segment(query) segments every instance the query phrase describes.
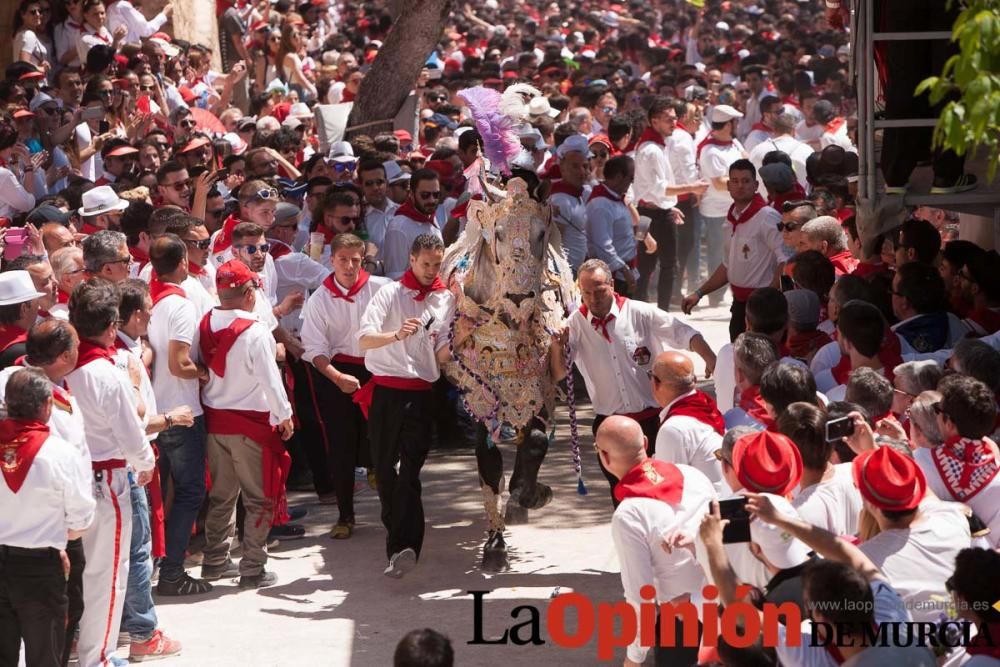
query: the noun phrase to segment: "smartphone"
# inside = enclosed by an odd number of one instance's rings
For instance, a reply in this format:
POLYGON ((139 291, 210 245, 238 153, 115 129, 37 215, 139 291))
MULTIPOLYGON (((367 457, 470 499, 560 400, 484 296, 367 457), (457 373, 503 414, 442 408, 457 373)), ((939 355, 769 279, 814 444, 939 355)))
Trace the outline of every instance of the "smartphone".
POLYGON ((635 233, 635 237, 636 241, 641 242, 645 240, 652 220, 647 216, 640 216, 638 224, 635 233))
POLYGON ((848 415, 837 419, 831 420, 826 423, 826 431, 825 438, 827 442, 839 442, 843 438, 853 434, 855 427, 853 418, 848 415))
POLYGON ((3 256, 6 261, 12 261, 20 257, 22 254, 24 246, 27 240, 26 231, 22 228, 11 228, 7 230, 5 237, 5 243, 3 256))
POLYGON ((225 181, 230 175, 229 168, 220 168, 215 173, 217 181, 225 181))
POLYGON ((105 116, 105 110, 99 106, 88 106, 81 112, 81 118, 86 121, 103 119, 105 116))
POLYGON ((729 523, 723 529, 723 544, 751 542, 750 529, 750 514, 746 507, 748 501, 747 497, 742 497, 719 501, 721 519, 728 519, 729 523))

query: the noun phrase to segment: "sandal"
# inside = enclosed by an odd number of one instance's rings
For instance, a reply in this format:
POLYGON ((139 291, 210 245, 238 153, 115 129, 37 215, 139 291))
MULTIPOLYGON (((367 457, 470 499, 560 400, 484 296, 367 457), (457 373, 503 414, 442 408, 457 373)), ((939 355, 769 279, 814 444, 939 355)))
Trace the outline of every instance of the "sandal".
POLYGON ((355 524, 354 520, 348 521, 338 521, 330 532, 330 537, 333 539, 349 539, 352 535, 355 524))

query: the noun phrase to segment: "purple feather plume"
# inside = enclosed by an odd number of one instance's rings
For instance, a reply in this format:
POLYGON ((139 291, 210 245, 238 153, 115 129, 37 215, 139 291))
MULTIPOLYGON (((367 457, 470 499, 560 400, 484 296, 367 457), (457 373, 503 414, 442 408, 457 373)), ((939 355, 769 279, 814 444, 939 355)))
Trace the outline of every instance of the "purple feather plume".
POLYGON ((461 90, 458 94, 467 103, 477 130, 483 140, 483 153, 495 168, 499 168, 504 175, 511 174, 507 163, 518 155, 522 148, 514 126, 513 120, 499 111, 501 94, 493 89, 479 86, 461 90))

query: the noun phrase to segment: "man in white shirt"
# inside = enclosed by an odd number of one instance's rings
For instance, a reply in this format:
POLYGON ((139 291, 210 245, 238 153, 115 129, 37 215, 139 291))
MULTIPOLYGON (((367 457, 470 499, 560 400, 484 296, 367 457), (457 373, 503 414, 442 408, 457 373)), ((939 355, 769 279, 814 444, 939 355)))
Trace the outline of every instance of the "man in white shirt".
POLYGON ((676 260, 676 224, 685 224, 676 210, 678 196, 684 194, 702 194, 709 185, 701 181, 677 183, 668 153, 667 141, 676 128, 677 114, 672 101, 665 97, 655 97, 647 113, 649 125, 638 140, 635 155, 635 175, 633 190, 640 215, 651 218, 649 233, 656 240, 657 248, 656 254, 640 253, 639 258, 639 279, 636 291, 636 299, 647 301, 650 278, 659 261, 660 269, 657 285, 657 300, 660 310, 669 311, 676 260))
POLYGON ((731 370, 731 382, 727 381, 723 386, 716 377, 716 389, 717 395, 729 397, 730 408, 723 414, 727 430, 739 426, 747 426, 756 429, 765 428, 768 420, 765 407, 760 396, 760 380, 767 368, 778 361, 778 348, 768 336, 752 332, 744 332, 731 345, 727 345, 720 353, 720 361, 728 361, 728 366, 731 370))
MULTIPOLYGON (((309 294, 316 290, 331 273, 329 267, 314 260, 306 254, 295 250, 292 244, 298 227, 298 220, 301 210, 292 204, 283 202, 276 207, 275 222, 267 231, 267 240, 270 245, 270 256, 274 263, 277 281, 276 296, 280 302, 293 293, 309 294)), ((291 335, 298 335, 302 324, 302 309, 294 306, 281 318, 280 323, 291 335)))
MULTIPOLYGON (((655 443, 660 413, 647 375, 657 354, 672 348, 693 351, 705 360, 706 372, 710 374, 715 366, 715 356, 699 332, 681 320, 646 302, 624 298, 614 292, 611 270, 602 260, 590 259, 581 266, 578 279, 584 304, 571 314, 563 331, 553 339, 550 360, 554 377, 558 381, 568 373, 567 354, 583 375, 595 414, 593 429, 595 433, 603 420, 613 415, 629 416, 640 424, 650 444, 655 443)), ((612 489, 618 481, 607 471, 603 471, 612 489)))
POLYGON ((202 396, 208 434, 206 450, 212 483, 205 527, 206 544, 202 569, 202 577, 224 576, 231 570, 230 539, 235 527, 234 512, 238 495, 242 495, 245 511, 242 536, 243 556, 239 564, 239 587, 258 588, 274 585, 278 577, 265 569, 267 537, 273 523, 280 525, 288 520, 284 489, 291 460, 282 443, 293 435, 292 412, 276 361, 276 344, 270 331, 254 313, 254 300, 258 298, 257 277, 242 261, 232 260, 218 267, 216 280, 221 306, 206 314, 199 326, 199 349, 209 374, 202 396))
POLYGON ((128 0, 112 0, 107 4, 106 25, 113 34, 122 25, 128 30, 122 42, 129 43, 138 43, 143 39, 151 36, 162 28, 169 20, 172 14, 172 7, 168 2, 154 18, 148 19, 128 0))
POLYGON ((385 278, 371 276, 361 267, 365 249, 365 242, 350 233, 336 236, 331 243, 331 254, 334 271, 308 300, 303 310, 302 340, 304 349, 302 360, 307 366, 308 380, 315 393, 314 410, 320 433, 327 478, 332 478, 331 491, 335 494, 340 516, 331 531, 333 539, 346 539, 352 536, 355 523, 353 491, 355 465, 368 459, 367 427, 359 407, 352 399, 353 394, 372 378, 365 364, 365 356, 360 346, 358 333, 362 316, 367 306, 379 289, 391 281, 385 278))
POLYGON ((81 665, 94 665, 113 661, 116 646, 111 640, 119 631, 129 566, 129 548, 132 528, 131 492, 127 467, 131 467, 138 486, 145 486, 151 479, 155 461, 154 453, 146 439, 139 415, 139 397, 129 377, 115 366, 110 349, 117 337, 118 296, 114 286, 104 281, 93 279, 77 287, 70 309, 70 320, 81 337, 77 366, 64 380, 77 399, 83 415, 86 439, 91 454, 97 510, 94 522, 83 538, 86 566, 83 576, 84 605, 86 612, 81 619, 78 649, 81 665))
POLYGON ((577 134, 566 138, 556 151, 559 162, 560 179, 553 182, 549 194, 549 202, 553 208, 553 214, 561 233, 565 255, 572 269, 576 272, 587 256, 587 226, 586 203, 587 199, 586 182, 588 175, 588 161, 592 156, 586 136, 577 134))
POLYGON ((782 104, 778 96, 768 95, 761 99, 759 106, 761 115, 761 119, 754 123, 750 131, 746 136, 743 142, 744 147, 747 152, 751 152, 759 145, 774 137, 774 125, 777 115, 781 112, 782 104))
POLYGON ((150 261, 155 276, 150 283, 152 306, 148 335, 153 354, 153 386, 158 409, 166 413, 183 406, 191 407, 194 418, 193 426, 172 425, 160 433, 157 440, 164 471, 168 471, 174 488, 174 499, 166 529, 166 556, 162 563, 157 591, 161 595, 189 595, 207 592, 211 587, 187 574, 182 567, 190 538, 190 527, 196 519, 206 494, 204 471, 205 449, 205 429, 199 384, 208 380, 208 371, 197 363, 197 332, 200 315, 181 285, 188 276, 188 257, 186 244, 173 234, 165 234, 154 241, 150 248, 150 261))
POLYGON ((429 169, 418 169, 410 178, 410 196, 396 211, 386 227, 384 246, 380 249, 385 268, 385 276, 394 280, 398 279, 408 270, 411 247, 418 236, 425 234, 431 234, 442 238, 441 231, 433 219, 438 203, 442 196, 442 188, 437 173, 429 169))
POLYGON ((366 159, 361 161, 359 168, 359 179, 367 206, 367 211, 364 223, 368 236, 367 240, 373 243, 380 250, 383 246, 387 227, 389 222, 396 212, 399 206, 388 197, 388 187, 385 166, 377 160, 366 159))
POLYGON ((386 576, 401 578, 416 565, 424 537, 424 515, 420 491, 419 475, 429 449, 431 436, 432 385, 440 376, 439 364, 449 359, 447 332, 454 312, 454 299, 438 274, 445 252, 439 234, 425 233, 417 236, 410 247, 410 266, 400 281, 387 284, 378 291, 365 308, 358 330, 359 351, 364 352, 366 366, 373 378, 356 393, 356 400, 368 418, 368 431, 386 535, 386 576))
POLYGON ((884 318, 877 307, 865 302, 853 301, 839 309, 837 321, 837 338, 836 343, 840 348, 841 354, 839 362, 833 367, 816 373, 815 378, 818 390, 826 395, 832 400, 843 400, 846 393, 846 386, 851 373, 855 369, 865 367, 879 371, 883 375, 890 373, 895 366, 903 361, 901 357, 894 363, 884 365, 882 357, 887 353, 882 349, 887 336, 895 335, 887 331, 884 318))
MULTIPOLYGON (((670 463, 647 457, 646 439, 639 424, 627 417, 613 416, 602 424, 596 435, 595 445, 601 462, 619 481, 613 490, 619 503, 611 520, 612 536, 620 564, 625 599, 639 615, 639 605, 651 602, 639 591, 647 585, 655 588, 655 603, 665 604, 690 602, 692 595, 699 596, 706 581, 691 549, 684 548, 665 549, 661 545, 664 535, 677 532, 694 533, 700 519, 717 496, 714 486, 700 471, 687 465, 670 463)), ((655 650, 657 664, 689 665, 697 662, 698 647, 685 645, 668 648, 657 646, 655 650)), ((639 665, 644 662, 649 648, 641 646, 638 637, 627 649, 625 666, 639 665)), ((676 638, 685 637, 683 620, 678 616, 674 619, 676 638)))
POLYGON ((855 536, 858 531, 858 519, 862 506, 862 500, 854 483, 849 464, 834 464, 830 461, 834 448, 833 443, 826 440, 826 417, 823 410, 813 405, 799 402, 791 404, 777 419, 779 431, 790 438, 799 450, 803 463, 802 481, 792 501, 802 519, 840 536, 855 536))
POLYGON ((74 447, 52 433, 48 424, 53 408, 51 383, 43 372, 36 369, 19 369, 7 382, 5 419, 0 420, 0 448, 4 462, 0 487, 0 511, 5 518, 0 529, 0 638, 0 663, 18 665, 20 644, 23 639, 26 662, 31 665, 59 665, 63 653, 67 610, 66 579, 60 552, 67 548, 67 539, 78 539, 94 519, 96 503, 93 496, 89 472, 74 447))
POLYGON ((795 120, 791 114, 782 113, 775 116, 773 136, 764 139, 749 151, 749 159, 759 171, 765 156, 769 153, 775 151, 781 151, 789 156, 798 183, 804 190, 808 185, 807 181, 806 162, 810 155, 814 154, 814 149, 807 144, 795 138, 795 120))
POLYGON ((738 136, 742 139, 748 136, 756 123, 760 122, 762 118, 761 104, 764 99, 772 95, 767 88, 768 70, 761 66, 754 64, 743 68, 741 75, 742 80, 747 84, 750 94, 745 103, 745 115, 739 123, 738 136))
POLYGON ((669 351, 658 355, 650 375, 654 397, 663 409, 659 416, 660 426, 656 439, 655 457, 660 460, 692 466, 702 472, 715 486, 718 491, 723 486, 720 465, 717 456, 725 430, 723 418, 712 397, 696 389, 694 369, 689 357, 679 352, 669 351))
POLYGON ((592 190, 586 206, 589 255, 606 262, 614 275, 616 291, 626 296, 634 295, 637 277, 637 249, 632 211, 624 201, 624 195, 631 186, 634 175, 634 161, 629 156, 621 155, 608 160, 604 168, 604 181, 592 190))
POLYGON ((729 177, 726 183, 733 202, 729 208, 723 229, 726 246, 723 260, 704 284, 686 297, 683 306, 684 312, 689 313, 702 297, 729 283, 733 294, 729 332, 732 341, 745 330, 746 301, 756 288, 778 285, 782 268, 787 258, 781 234, 777 227, 782 215, 767 204, 757 192, 756 170, 748 159, 739 159, 729 167, 729 177))

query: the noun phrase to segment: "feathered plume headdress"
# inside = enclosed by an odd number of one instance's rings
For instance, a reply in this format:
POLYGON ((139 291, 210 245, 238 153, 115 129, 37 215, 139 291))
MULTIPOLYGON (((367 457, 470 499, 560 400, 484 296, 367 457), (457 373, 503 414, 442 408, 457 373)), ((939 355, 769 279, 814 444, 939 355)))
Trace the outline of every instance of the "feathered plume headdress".
POLYGON ((458 94, 467 104, 478 132, 483 140, 483 155, 490 161, 492 168, 498 170, 505 175, 510 175, 509 163, 523 150, 515 127, 527 118, 529 101, 542 93, 528 84, 516 84, 507 88, 503 94, 489 88, 479 86, 462 90, 458 94))

